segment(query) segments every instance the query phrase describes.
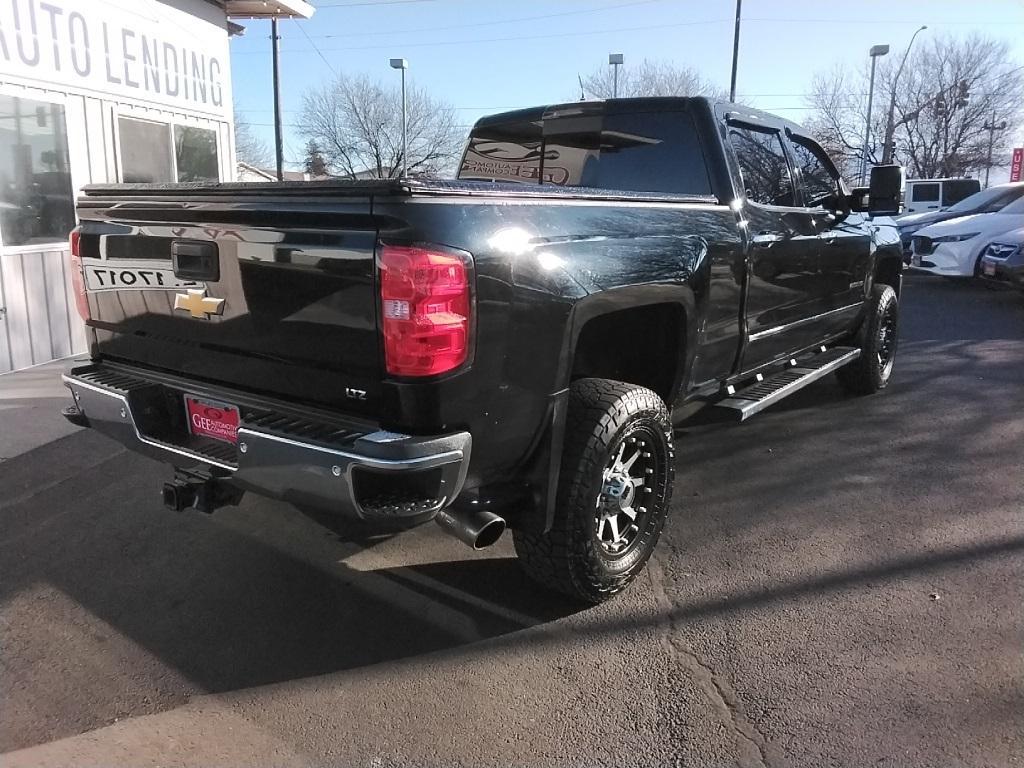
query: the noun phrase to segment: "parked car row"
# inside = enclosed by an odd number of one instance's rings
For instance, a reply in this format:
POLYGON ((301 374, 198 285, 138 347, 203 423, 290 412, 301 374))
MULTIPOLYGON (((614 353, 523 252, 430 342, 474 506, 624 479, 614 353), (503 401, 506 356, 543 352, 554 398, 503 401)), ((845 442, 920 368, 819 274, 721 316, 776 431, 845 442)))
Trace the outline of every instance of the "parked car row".
POLYGON ((947 208, 926 213, 904 215, 896 219, 904 249, 905 260, 913 270, 954 278, 983 277, 1024 287, 1020 269, 1016 267, 1021 258, 1021 245, 1024 240, 1024 183, 1009 183, 982 190, 947 208))

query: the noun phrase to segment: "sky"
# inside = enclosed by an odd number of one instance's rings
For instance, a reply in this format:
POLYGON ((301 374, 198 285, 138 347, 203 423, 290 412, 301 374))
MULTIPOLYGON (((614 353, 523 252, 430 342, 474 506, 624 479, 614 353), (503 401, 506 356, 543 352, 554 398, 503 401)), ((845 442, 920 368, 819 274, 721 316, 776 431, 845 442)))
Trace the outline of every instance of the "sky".
MULTIPOLYGON (((574 100, 580 95, 577 77, 606 65, 609 52, 623 53, 625 68, 648 57, 691 67, 727 91, 729 84, 735 16, 734 0, 347 0, 311 0, 317 12, 307 21, 280 21, 286 163, 299 161, 304 141, 295 127, 305 89, 341 74, 364 74, 397 84, 400 73, 389 68, 388 58, 407 58, 409 80, 453 104, 466 131, 482 115, 520 107, 574 100)), ((755 106, 799 122, 806 114, 806 98, 813 76, 840 63, 861 67, 872 44, 890 44, 890 56, 901 55, 915 29, 927 24, 918 41, 931 34, 965 35, 975 31, 1010 42, 1013 60, 1024 66, 1024 0, 851 0, 845 4, 791 0, 743 0, 737 96, 755 106)), ((240 19, 246 34, 231 40, 234 104, 270 147, 274 146, 270 22, 240 19)), ((1017 147, 1024 143, 1024 126, 1017 126, 1017 147)))

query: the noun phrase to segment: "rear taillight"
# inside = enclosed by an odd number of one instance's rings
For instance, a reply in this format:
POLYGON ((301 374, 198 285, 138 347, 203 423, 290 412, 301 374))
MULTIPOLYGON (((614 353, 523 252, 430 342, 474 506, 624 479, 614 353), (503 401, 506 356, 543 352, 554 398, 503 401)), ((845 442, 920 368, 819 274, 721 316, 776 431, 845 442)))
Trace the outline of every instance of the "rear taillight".
POLYGON ((86 288, 80 248, 81 232, 77 227, 70 233, 70 249, 71 275, 72 285, 75 296, 78 313, 84 321, 88 321, 90 317, 90 310, 86 288))
POLYGON ((465 362, 468 356, 472 305, 470 281, 471 260, 468 254, 426 246, 401 246, 380 244, 379 255, 382 324, 386 369, 388 373, 401 376, 430 376, 453 370, 465 362))

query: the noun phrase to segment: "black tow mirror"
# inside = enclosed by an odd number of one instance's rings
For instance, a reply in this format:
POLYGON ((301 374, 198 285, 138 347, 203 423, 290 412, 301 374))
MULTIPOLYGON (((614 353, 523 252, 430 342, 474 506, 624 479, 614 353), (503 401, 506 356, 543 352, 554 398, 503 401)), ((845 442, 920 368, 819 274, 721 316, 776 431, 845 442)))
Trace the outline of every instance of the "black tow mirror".
POLYGON ((899 215, 901 206, 901 196, 903 184, 903 168, 897 164, 873 166, 871 170, 868 192, 868 212, 873 215, 899 215))

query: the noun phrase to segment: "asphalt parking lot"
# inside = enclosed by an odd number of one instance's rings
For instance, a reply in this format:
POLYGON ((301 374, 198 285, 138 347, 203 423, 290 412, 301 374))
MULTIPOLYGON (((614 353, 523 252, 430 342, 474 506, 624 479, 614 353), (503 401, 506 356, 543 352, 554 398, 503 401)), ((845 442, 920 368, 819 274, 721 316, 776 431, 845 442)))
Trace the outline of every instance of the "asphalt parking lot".
POLYGON ((166 513, 157 495, 167 471, 97 436, 62 424, 55 368, 0 378, 0 747, 4 765, 197 765, 494 766, 527 765, 1009 766, 1024 763, 1024 385, 1024 296, 915 276, 906 285, 897 372, 888 391, 862 400, 847 396, 828 378, 742 425, 702 425, 680 430, 674 514, 651 568, 629 592, 605 606, 585 610, 537 593, 517 570, 509 541, 475 554, 431 526, 377 539, 308 519, 285 505, 254 498, 211 517, 166 513))

